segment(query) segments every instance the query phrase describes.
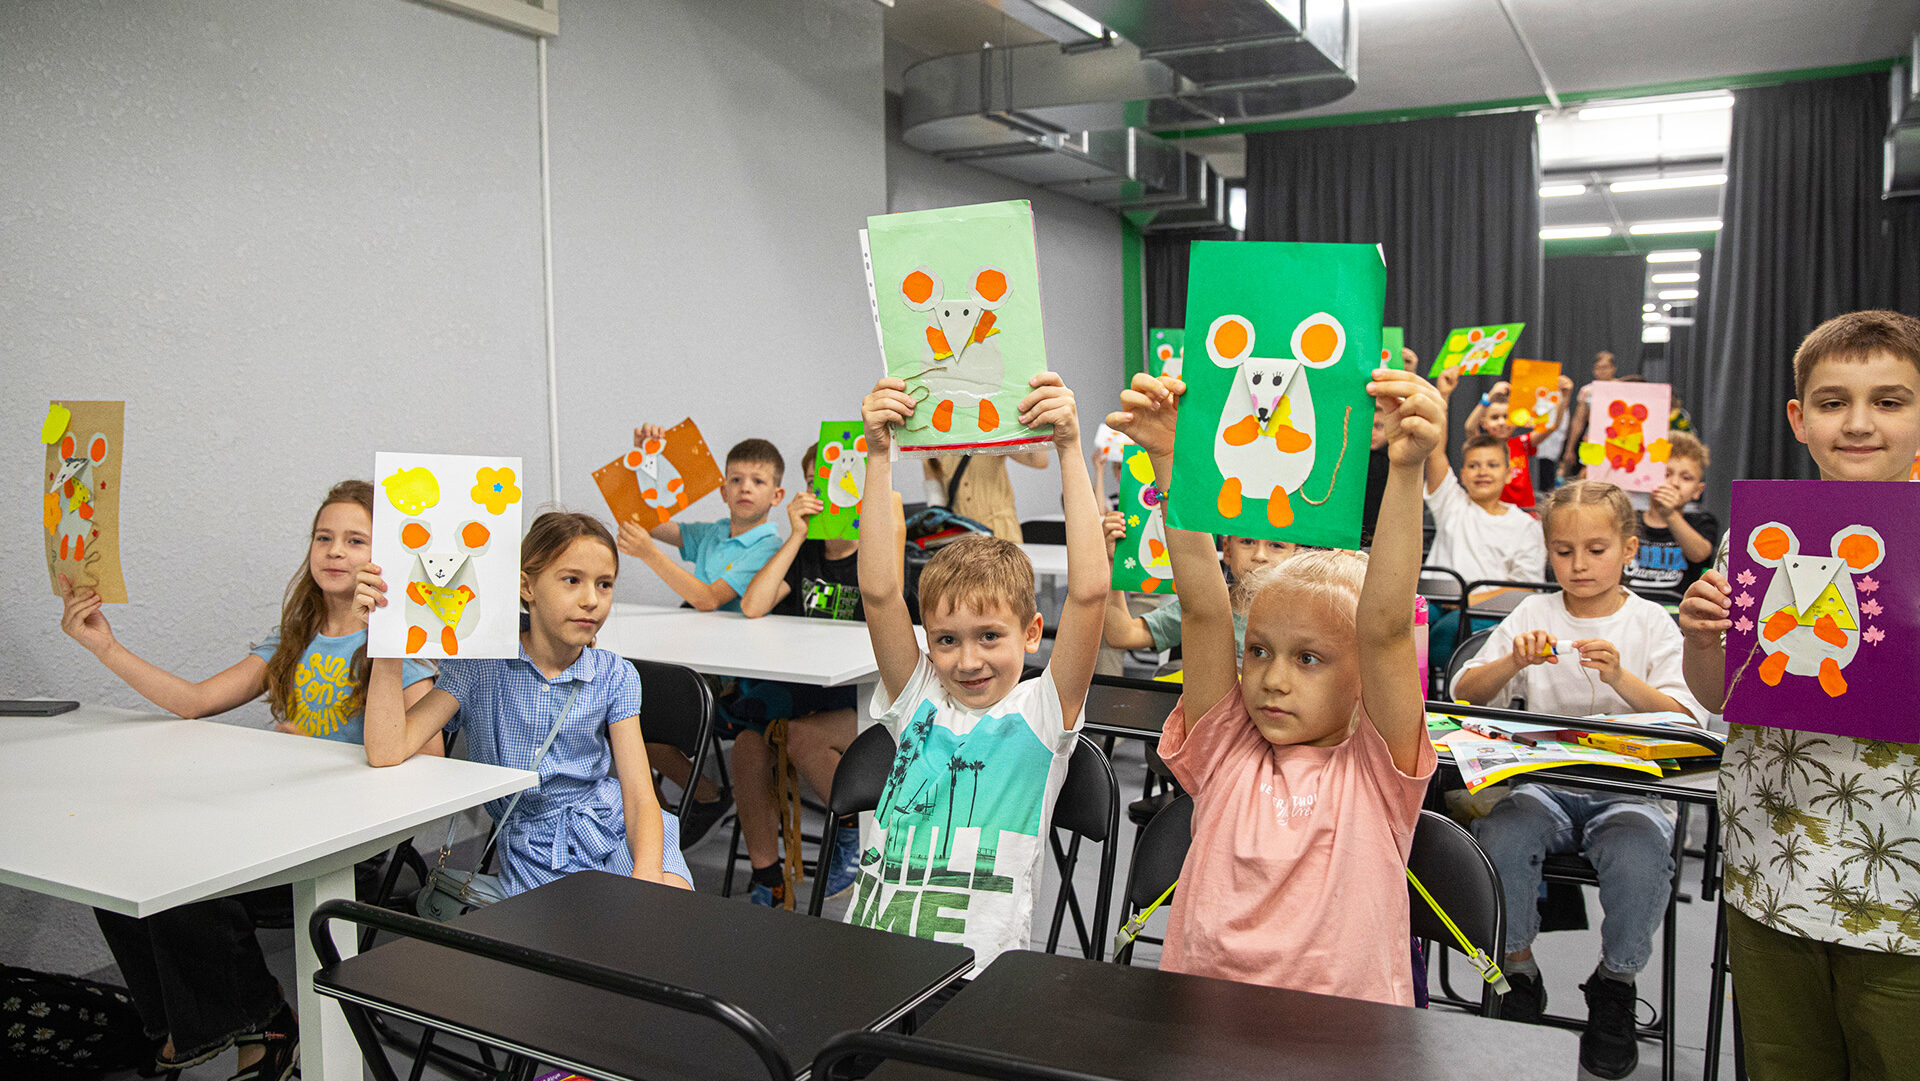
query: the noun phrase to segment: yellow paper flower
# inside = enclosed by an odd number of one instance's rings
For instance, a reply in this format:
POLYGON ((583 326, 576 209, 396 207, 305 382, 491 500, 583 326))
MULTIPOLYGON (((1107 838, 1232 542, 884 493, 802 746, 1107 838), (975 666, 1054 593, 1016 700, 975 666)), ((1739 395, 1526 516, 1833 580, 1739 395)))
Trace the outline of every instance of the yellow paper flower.
POLYGON ((510 467, 492 468, 483 467, 477 471, 475 484, 470 493, 472 500, 496 515, 504 513, 507 506, 519 502, 522 493, 516 483, 514 470, 510 467))

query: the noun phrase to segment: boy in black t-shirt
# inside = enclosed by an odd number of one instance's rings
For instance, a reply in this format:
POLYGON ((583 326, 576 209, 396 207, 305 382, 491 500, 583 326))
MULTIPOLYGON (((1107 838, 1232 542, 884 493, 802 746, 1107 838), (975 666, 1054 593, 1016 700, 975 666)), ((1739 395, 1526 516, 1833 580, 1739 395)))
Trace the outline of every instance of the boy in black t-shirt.
POLYGON ((1648 510, 1641 512, 1638 553, 1623 575, 1629 589, 1684 592, 1710 564, 1719 535, 1718 519, 1709 512, 1683 509, 1703 492, 1709 452, 1699 439, 1685 432, 1671 432, 1666 481, 1650 495, 1648 510))
MULTIPOLYGON (((770 722, 787 720, 787 754, 799 776, 823 798, 827 796, 842 753, 857 733, 855 687, 824 687, 767 680, 740 679, 740 694, 723 708, 735 736, 731 769, 739 821, 753 869, 749 896, 753 903, 781 908, 790 898, 781 859, 781 811, 775 789, 775 753, 765 737, 770 722)), ((860 541, 856 539, 806 539, 808 521, 824 507, 810 485, 816 466, 817 443, 803 454, 801 476, 807 479, 787 509, 790 531, 780 549, 757 572, 741 598, 741 611, 749 618, 776 615, 845 620, 863 620, 856 566, 860 541)), ((839 822, 835 864, 827 872, 827 893, 834 896, 854 885, 860 848, 856 824, 839 822)), ((896 493, 889 509, 899 523, 894 535, 905 538, 902 506, 896 493)))

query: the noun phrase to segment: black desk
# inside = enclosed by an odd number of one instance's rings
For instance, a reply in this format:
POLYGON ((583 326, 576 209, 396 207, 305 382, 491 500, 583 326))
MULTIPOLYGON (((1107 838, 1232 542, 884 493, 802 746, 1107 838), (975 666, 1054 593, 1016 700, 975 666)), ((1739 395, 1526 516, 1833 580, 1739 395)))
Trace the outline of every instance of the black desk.
POLYGON ((1157 741, 1161 734, 1165 720, 1177 704, 1182 690, 1182 684, 1120 677, 1096 676, 1090 686, 1084 707, 1085 727, 1089 734, 1157 741))
MULTIPOLYGON (((1474 1077, 1571 1081, 1576 1075, 1579 1039, 1570 1032, 1481 1018, 1448 1010, 1420 1010, 1027 952, 1006 952, 915 1033, 924 1038, 997 1050, 1050 1065, 1131 1081, 1246 1081, 1292 1078, 1416 1081, 1474 1077)), ((872 1081, 919 1081, 956 1075, 889 1062, 871 1074, 872 1081)))
MULTIPOLYGON (((455 926, 564 957, 596 963, 717 996, 758 1017, 801 1073, 830 1037, 843 1030, 882 1027, 968 970, 972 950, 721 899, 600 872, 581 872, 462 917, 455 926)), ((640 1079, 764 1079, 767 1073, 745 1043, 715 1021, 419 941, 397 938, 315 974, 320 992, 598 1077, 640 1079)))

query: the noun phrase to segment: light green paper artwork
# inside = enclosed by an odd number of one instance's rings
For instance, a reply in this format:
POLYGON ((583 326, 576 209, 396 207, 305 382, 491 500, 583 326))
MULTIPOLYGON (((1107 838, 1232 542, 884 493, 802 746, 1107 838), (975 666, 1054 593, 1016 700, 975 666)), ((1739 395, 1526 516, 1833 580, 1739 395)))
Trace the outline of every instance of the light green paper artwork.
POLYGON ((1432 379, 1448 368, 1460 367, 1463 375, 1498 375, 1503 372, 1507 358, 1511 355, 1525 323, 1513 323, 1453 329, 1449 331, 1444 344, 1435 358, 1428 377, 1432 379))
POLYGON ((1018 421, 1018 404, 1031 390, 1030 379, 1046 369, 1032 209, 1028 201, 1012 201, 870 217, 861 235, 871 304, 887 374, 904 380, 918 407, 893 441, 899 455, 913 458, 952 453, 1008 453, 1040 447, 1050 440, 1050 432, 1026 428, 1018 421))
POLYGON ((1166 549, 1164 493, 1153 482, 1153 472, 1147 453, 1136 445, 1129 445, 1122 460, 1118 510, 1124 517, 1126 535, 1115 545, 1110 586, 1115 590, 1151 593, 1169 593, 1173 591, 1172 569, 1166 549))
POLYGON ((1190 530, 1350 549, 1359 547, 1373 405, 1365 390, 1381 348, 1385 265, 1376 245, 1195 241, 1190 252, 1187 335, 1206 353, 1185 370, 1186 393, 1180 404, 1168 515, 1169 525, 1190 530))
POLYGON ((1149 359, 1144 369, 1152 374, 1178 377, 1182 375, 1183 367, 1185 328, 1154 328, 1149 331, 1149 359))
POLYGON ((1404 370, 1406 365, 1402 352, 1404 345, 1404 328, 1394 327, 1382 327, 1381 366, 1404 370))
POLYGON ((858 539, 860 504, 864 491, 867 447, 861 421, 822 423, 814 459, 814 473, 808 479, 810 490, 825 506, 808 520, 807 535, 809 539, 858 539))

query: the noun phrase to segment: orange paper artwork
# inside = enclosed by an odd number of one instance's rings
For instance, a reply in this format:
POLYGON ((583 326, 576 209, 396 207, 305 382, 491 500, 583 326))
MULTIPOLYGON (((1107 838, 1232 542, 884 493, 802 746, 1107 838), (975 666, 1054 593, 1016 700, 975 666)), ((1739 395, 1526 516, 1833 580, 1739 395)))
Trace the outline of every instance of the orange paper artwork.
POLYGON ((649 530, 669 519, 721 485, 722 474, 696 424, 689 418, 667 430, 663 439, 651 439, 592 473, 616 523, 632 521, 649 530))

